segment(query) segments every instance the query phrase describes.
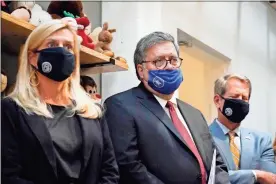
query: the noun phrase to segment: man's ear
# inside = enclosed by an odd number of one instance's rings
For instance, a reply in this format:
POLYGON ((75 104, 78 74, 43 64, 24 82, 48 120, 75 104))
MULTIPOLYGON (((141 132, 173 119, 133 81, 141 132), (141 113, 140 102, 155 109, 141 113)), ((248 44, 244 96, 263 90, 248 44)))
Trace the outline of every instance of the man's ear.
POLYGON ((213 101, 214 99, 214 103, 217 108, 220 108, 221 102, 221 97, 217 94, 215 95, 213 101))
POLYGON ((137 72, 139 76, 139 78, 141 81, 144 77, 143 71, 144 69, 142 65, 143 64, 138 64, 137 67, 137 72))

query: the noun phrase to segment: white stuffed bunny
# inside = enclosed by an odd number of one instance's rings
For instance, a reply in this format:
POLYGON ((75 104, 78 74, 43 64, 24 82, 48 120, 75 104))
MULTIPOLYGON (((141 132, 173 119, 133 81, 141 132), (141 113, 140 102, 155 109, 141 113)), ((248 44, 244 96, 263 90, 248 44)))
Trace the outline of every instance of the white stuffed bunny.
POLYGON ((37 26, 44 22, 51 20, 52 20, 52 18, 50 14, 46 11, 43 10, 42 7, 37 4, 35 4, 31 11, 32 12, 32 16, 29 22, 34 25, 37 26))

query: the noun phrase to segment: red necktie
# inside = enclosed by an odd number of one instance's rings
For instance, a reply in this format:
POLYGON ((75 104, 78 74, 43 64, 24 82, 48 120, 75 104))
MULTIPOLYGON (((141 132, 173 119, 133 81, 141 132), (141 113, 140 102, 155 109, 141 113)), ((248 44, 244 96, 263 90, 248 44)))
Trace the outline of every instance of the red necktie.
POLYGON ((206 184, 206 171, 201 157, 196 146, 193 141, 187 130, 183 124, 178 117, 175 109, 172 102, 168 101, 166 105, 166 106, 169 110, 170 115, 173 123, 176 128, 186 143, 197 159, 198 163, 199 163, 202 177, 202 184, 206 184))

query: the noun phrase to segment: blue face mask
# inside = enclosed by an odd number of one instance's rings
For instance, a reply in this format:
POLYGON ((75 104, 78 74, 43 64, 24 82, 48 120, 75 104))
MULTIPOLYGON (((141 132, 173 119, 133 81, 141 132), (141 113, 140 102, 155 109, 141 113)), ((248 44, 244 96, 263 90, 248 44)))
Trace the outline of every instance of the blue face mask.
POLYGON ((148 75, 149 73, 148 85, 154 90, 162 94, 167 94, 165 95, 171 94, 176 90, 177 90, 183 80, 183 77, 180 69, 175 69, 177 70, 149 70, 148 75))

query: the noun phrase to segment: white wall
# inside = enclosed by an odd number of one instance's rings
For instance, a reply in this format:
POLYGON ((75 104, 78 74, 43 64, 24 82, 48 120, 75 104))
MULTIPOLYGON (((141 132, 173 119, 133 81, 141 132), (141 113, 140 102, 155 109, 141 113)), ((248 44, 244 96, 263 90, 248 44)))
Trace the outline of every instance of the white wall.
POLYGON ((265 3, 255 2, 136 2, 103 2, 102 9, 102 21, 108 20, 111 26, 117 28, 113 45, 115 51, 126 58, 130 67, 130 71, 103 75, 102 82, 103 97, 105 98, 116 93, 130 88, 138 84, 133 63, 133 55, 136 44, 140 38, 146 34, 156 30, 168 32, 177 37, 177 27, 228 57, 232 60, 230 67, 229 72, 237 72, 246 75, 252 80, 253 86, 253 92, 251 102, 251 109, 250 113, 243 123, 243 126, 249 127, 263 131, 276 132, 276 30, 276 11, 274 10, 265 3))

